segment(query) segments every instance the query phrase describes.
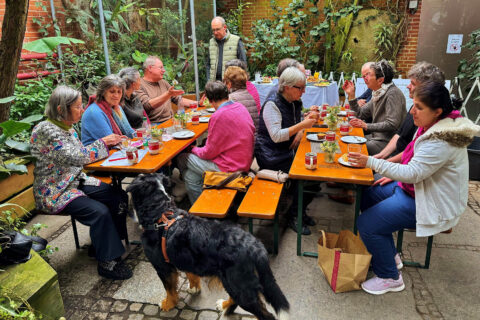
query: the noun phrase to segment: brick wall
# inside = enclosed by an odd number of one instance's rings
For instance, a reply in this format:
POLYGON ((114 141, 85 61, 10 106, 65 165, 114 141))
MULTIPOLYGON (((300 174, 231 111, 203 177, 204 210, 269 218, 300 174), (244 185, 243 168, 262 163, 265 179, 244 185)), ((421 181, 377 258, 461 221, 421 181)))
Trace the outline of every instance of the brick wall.
POLYGON ((419 1, 418 9, 415 14, 408 14, 407 31, 404 41, 397 56, 397 70, 405 77, 408 71, 416 62, 418 40, 420 20, 422 1, 419 1))
MULTIPOLYGON (((409 69, 416 61, 417 42, 419 29, 421 6, 422 2, 420 0, 418 9, 414 15, 408 13, 407 20, 408 28, 404 42, 398 54, 397 63, 397 69, 402 75, 404 77, 409 69)), ((249 1, 253 3, 246 9, 243 16, 243 34, 248 37, 252 35, 251 29, 253 22, 259 19, 271 17, 273 12, 270 6, 270 0, 258 0, 254 1, 249 1)), ((385 7, 388 0, 375 0, 371 2, 375 7, 380 8, 385 7)), ((226 0, 223 1, 225 8, 232 8, 236 6, 236 0, 226 0)), ((278 0, 278 5, 282 7, 287 7, 291 0, 278 0)), ((323 5, 323 1, 320 1, 318 5, 320 9, 323 5)), ((399 4, 405 7, 406 1, 399 4)))

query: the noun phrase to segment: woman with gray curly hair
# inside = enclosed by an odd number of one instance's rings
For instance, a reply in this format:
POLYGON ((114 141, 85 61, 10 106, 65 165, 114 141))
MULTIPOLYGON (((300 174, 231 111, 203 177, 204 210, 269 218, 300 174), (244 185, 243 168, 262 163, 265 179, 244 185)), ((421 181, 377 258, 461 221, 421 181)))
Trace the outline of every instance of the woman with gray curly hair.
POLYGON ((137 69, 132 67, 128 67, 120 70, 118 75, 125 83, 125 93, 122 105, 125 114, 132 128, 136 129, 141 127, 143 123, 143 117, 149 118, 148 117, 145 111, 142 103, 136 94, 135 91, 140 89, 141 84, 140 79, 140 74, 137 69))
POLYGON ((93 141, 88 147, 82 144, 72 126, 82 118, 83 108, 80 92, 66 86, 59 86, 53 92, 46 107, 45 113, 47 120, 41 122, 34 127, 31 137, 31 153, 36 159, 33 185, 36 208, 46 213, 53 214, 61 213, 70 215, 81 223, 90 227, 90 234, 92 245, 89 255, 94 255, 98 261, 98 272, 101 276, 112 279, 129 279, 132 275, 131 270, 120 259, 125 250, 120 239, 126 239, 126 204, 129 199, 123 190, 116 190, 110 185, 103 183, 94 177, 88 176, 83 170, 84 165, 107 157, 109 153, 108 147, 115 145, 120 142, 121 136, 117 134, 110 134, 93 141))
POLYGON ((120 105, 125 92, 125 82, 119 76, 111 74, 103 78, 98 85, 96 97, 91 97, 82 118, 81 135, 83 144, 88 145, 100 138, 113 133, 120 135, 124 135, 133 138, 134 131, 129 123, 127 118, 120 105))

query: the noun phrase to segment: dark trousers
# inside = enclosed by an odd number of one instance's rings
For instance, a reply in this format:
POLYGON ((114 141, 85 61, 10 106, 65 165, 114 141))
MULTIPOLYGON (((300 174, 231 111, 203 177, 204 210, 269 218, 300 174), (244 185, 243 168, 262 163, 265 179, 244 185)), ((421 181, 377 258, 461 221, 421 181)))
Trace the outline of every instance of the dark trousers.
POLYGON ((109 261, 119 257, 125 252, 121 239, 124 239, 126 234, 126 215, 120 212, 120 203, 128 203, 128 195, 122 190, 118 190, 107 184, 101 182, 101 186, 88 186, 80 185, 79 189, 85 193, 88 197, 78 197, 71 202, 64 208, 63 212, 72 216, 81 223, 90 227, 90 234, 91 240, 96 252, 96 258, 100 261, 109 261))

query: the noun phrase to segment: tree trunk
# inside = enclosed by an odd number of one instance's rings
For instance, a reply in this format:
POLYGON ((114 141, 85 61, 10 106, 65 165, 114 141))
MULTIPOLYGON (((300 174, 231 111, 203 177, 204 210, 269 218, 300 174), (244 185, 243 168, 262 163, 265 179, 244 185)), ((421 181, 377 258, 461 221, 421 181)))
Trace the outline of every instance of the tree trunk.
MULTIPOLYGON (((25 32, 28 12, 29 0, 6 0, 5 13, 2 26, 2 35, 0 43, 0 98, 8 97, 14 95, 15 84, 25 32)), ((10 111, 10 103, 0 104, 0 122, 8 120, 10 111)))

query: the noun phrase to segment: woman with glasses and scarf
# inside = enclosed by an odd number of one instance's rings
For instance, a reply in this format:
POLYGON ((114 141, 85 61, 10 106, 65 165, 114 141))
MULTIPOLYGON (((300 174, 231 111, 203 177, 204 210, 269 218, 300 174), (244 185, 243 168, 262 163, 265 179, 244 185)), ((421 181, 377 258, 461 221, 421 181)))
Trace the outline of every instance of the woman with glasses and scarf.
POLYGON ((118 76, 113 74, 107 76, 101 80, 98 87, 96 96, 91 96, 89 102, 82 117, 81 136, 82 142, 85 146, 89 145, 99 139, 112 133, 127 136, 132 139, 134 132, 120 104, 125 93, 125 82, 118 76))
MULTIPOLYGON (((316 120, 313 116, 301 120, 301 115, 302 105, 301 98, 305 90, 306 80, 305 76, 300 70, 295 67, 289 67, 284 70, 279 79, 279 86, 278 91, 275 95, 268 98, 261 109, 257 137, 255 145, 255 156, 260 169, 280 170, 284 172, 288 173, 293 162, 296 150, 303 135, 303 130, 312 127, 316 120)), ((289 211, 289 226, 295 231, 297 231, 297 215, 298 199, 296 196, 296 182, 292 181, 291 194, 294 194, 294 200, 289 211)), ((312 234, 307 225, 315 225, 315 222, 305 214, 306 207, 313 197, 307 197, 311 194, 305 194, 302 234, 307 235, 312 234)))
POLYGON ((346 81, 342 87, 348 96, 349 100, 350 108, 357 113, 357 118, 350 121, 350 124, 354 127, 363 128, 366 133, 368 153, 372 155, 380 152, 387 144, 401 125, 406 114, 406 101, 404 96, 400 89, 394 85, 392 81, 394 74, 393 68, 386 60, 382 60, 372 64, 362 75, 368 88, 372 90, 372 99, 362 107, 358 106, 358 102, 355 96, 355 85, 350 81, 346 81), (368 119, 372 119, 370 124, 365 121, 368 119))

